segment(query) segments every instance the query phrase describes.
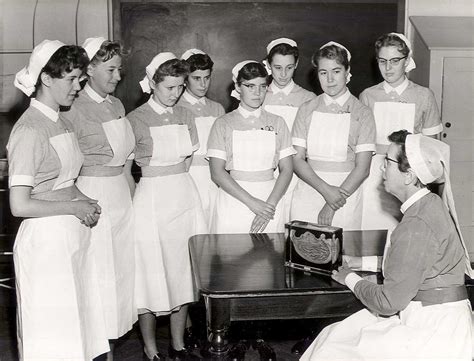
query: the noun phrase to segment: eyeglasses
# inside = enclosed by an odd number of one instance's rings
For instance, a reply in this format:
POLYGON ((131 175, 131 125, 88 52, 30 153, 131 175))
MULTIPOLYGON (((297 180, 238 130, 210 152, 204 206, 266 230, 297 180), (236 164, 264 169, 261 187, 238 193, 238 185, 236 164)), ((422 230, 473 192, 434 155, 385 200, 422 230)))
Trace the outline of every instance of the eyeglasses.
POLYGON ((257 90, 258 89, 261 91, 266 91, 268 87, 268 85, 266 84, 257 85, 255 84, 241 83, 241 86, 244 86, 252 92, 255 93, 257 90))
POLYGON ((402 57, 395 57, 390 59, 386 59, 378 57, 376 58, 379 65, 384 66, 389 62, 391 66, 397 66, 403 58, 404 59, 408 57, 406 56, 402 57))
POLYGON ((384 159, 384 168, 386 168, 388 164, 388 162, 392 162, 398 164, 400 164, 400 162, 396 160, 392 159, 387 156, 385 156, 384 159))

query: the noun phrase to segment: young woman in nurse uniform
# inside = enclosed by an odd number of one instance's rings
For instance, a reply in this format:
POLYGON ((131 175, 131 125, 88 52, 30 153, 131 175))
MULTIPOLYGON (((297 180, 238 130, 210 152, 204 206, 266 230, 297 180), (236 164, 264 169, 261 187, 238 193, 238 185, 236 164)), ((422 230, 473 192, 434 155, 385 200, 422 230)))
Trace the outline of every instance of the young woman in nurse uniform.
POLYGON ((156 361, 166 359, 157 350, 155 330, 157 316, 170 314, 171 340, 168 352, 169 357, 174 360, 192 360, 197 358, 184 348, 183 337, 186 323, 188 304, 196 300, 192 277, 188 246, 188 241, 191 236, 201 233, 208 233, 198 191, 192 178, 188 172, 192 155, 200 147, 193 114, 188 110, 176 104, 183 90, 185 79, 190 69, 185 61, 177 59, 174 54, 167 52, 158 54, 146 68, 146 76, 140 83, 145 92, 154 91, 148 102, 128 114, 136 138, 135 161, 141 168, 142 177, 138 183, 133 201, 136 229, 136 300, 139 311, 139 322, 145 345, 145 358, 156 361))
POLYGON ((100 300, 99 286, 95 277, 95 266, 90 239, 90 227, 97 222, 101 210, 96 201, 87 197, 78 190, 74 184, 83 160, 75 134, 63 121, 58 113, 60 106, 71 106, 80 88, 79 81, 87 67, 88 61, 85 51, 77 46, 67 46, 60 42, 45 40, 35 47, 31 55, 29 65, 16 74, 15 86, 29 96, 34 94, 29 107, 16 123, 11 133, 7 147, 9 166, 10 206, 13 215, 24 218, 18 231, 14 247, 14 257, 17 291, 18 313, 18 344, 21 361, 49 361, 54 360, 87 361, 109 350, 100 300))
POLYGON ((284 232, 283 204, 281 200, 289 184, 293 170, 292 165, 292 156, 295 152, 291 144, 290 134, 284 119, 261 108, 267 89, 267 73, 263 64, 253 61, 245 61, 236 65, 232 71, 235 88, 233 95, 240 98, 240 104, 237 109, 217 119, 212 127, 208 143, 208 156, 210 160, 211 176, 215 183, 219 185, 211 228, 212 233, 284 232), (274 169, 279 168, 278 178, 274 179, 274 169))
POLYGON ((85 194, 101 203, 102 210, 101 217, 96 226, 92 228, 92 245, 96 259, 97 274, 101 293, 101 302, 104 307, 104 315, 109 339, 117 339, 131 329, 137 318, 136 307, 134 301, 134 256, 132 196, 135 186, 131 173, 132 160, 131 155, 135 145, 135 141, 132 129, 125 115, 125 110, 120 100, 111 95, 121 78, 122 47, 119 43, 109 41, 101 37, 87 39, 83 45, 90 60, 87 71, 88 81, 69 111, 62 113, 76 133, 85 160, 75 185, 85 194))
MULTIPOLYGON (((315 94, 302 88, 293 81, 293 77, 298 64, 299 53, 297 44, 294 40, 286 38, 281 38, 271 41, 267 46, 267 58, 263 61, 272 77, 272 81, 268 88, 263 105, 265 110, 269 112, 283 117, 290 131, 291 131, 297 111, 302 104, 315 98, 315 94)), ((297 182, 297 177, 293 176, 283 200, 284 204, 285 221, 289 221, 289 216, 292 194, 297 182)))
POLYGON ((375 149, 375 126, 371 110, 358 101, 349 91, 346 85, 350 77, 350 53, 346 48, 336 42, 328 42, 313 55, 313 64, 316 68, 319 80, 324 93, 313 100, 302 105, 299 110, 292 130, 293 144, 298 153, 294 158, 294 167, 299 179, 294 191, 290 215, 291 219, 337 226, 347 229, 360 229, 362 212, 361 183, 368 177, 372 154, 375 149))
POLYGON ((416 67, 412 55, 410 42, 403 34, 389 33, 378 38, 375 44, 375 50, 378 66, 384 81, 363 91, 360 96, 361 102, 371 108, 374 114, 376 125, 376 154, 373 159, 369 178, 364 182, 363 189, 364 199, 362 229, 393 229, 401 218, 401 214, 399 210, 400 203, 396 198, 383 190, 381 166, 389 143, 387 138, 394 130, 405 129, 413 133, 421 133, 425 135, 434 137, 442 131, 442 126, 439 113, 434 96, 431 90, 409 81, 406 74, 416 67))
POLYGON ((226 114, 221 104, 206 97, 211 81, 211 76, 214 63, 210 57, 199 49, 189 49, 180 57, 187 62, 190 68, 190 72, 185 82, 186 87, 181 97, 178 102, 179 105, 188 109, 194 114, 196 126, 200 143, 200 148, 194 153, 192 163, 189 171, 195 182, 200 195, 206 219, 209 226, 210 222, 210 214, 217 190, 216 186, 211 179, 209 167, 209 163, 205 158, 207 150, 207 142, 210 130, 216 118, 226 114))

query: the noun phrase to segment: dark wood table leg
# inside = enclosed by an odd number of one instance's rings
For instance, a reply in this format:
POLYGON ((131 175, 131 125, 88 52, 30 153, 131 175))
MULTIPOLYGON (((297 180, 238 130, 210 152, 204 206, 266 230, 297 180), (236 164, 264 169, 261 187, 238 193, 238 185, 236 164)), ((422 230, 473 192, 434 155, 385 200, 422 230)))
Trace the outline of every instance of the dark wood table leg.
POLYGON ((227 354, 229 350, 228 337, 228 333, 230 325, 230 299, 214 298, 204 296, 206 309, 207 321, 207 334, 209 345, 208 352, 213 355, 218 356, 222 356, 227 354))

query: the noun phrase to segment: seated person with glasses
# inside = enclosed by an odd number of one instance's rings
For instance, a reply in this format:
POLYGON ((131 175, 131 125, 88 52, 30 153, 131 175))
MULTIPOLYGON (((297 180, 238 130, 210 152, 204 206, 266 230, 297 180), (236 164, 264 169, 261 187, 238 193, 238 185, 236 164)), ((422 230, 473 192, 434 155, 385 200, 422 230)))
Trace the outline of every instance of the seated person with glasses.
POLYGON ((361 102, 371 108, 374 114, 376 126, 376 154, 372 160, 369 178, 363 183, 363 203, 362 229, 386 229, 390 231, 397 225, 402 216, 399 210, 400 204, 396 198, 385 191, 382 185, 382 176, 381 167, 389 144, 387 136, 398 129, 406 129, 413 134, 420 133, 428 136, 435 137, 443 130, 437 105, 432 91, 408 80, 407 73, 416 67, 412 57, 411 44, 403 34, 389 33, 378 38, 375 43, 375 54, 379 69, 384 81, 363 91, 360 96, 361 102))
POLYGON ((319 360, 472 360, 472 342, 471 307, 465 285, 465 273, 471 277, 473 273, 457 219, 447 168, 449 160, 449 145, 421 134, 414 135, 404 130, 392 133, 389 137, 391 143, 388 149, 383 170, 384 188, 401 201, 402 220, 393 231, 390 244, 385 250, 383 265, 384 280, 382 284, 376 284, 361 278, 344 264, 331 277, 341 284, 347 285, 366 308, 341 321, 326 327, 302 356, 301 361, 319 360), (442 177, 446 180, 442 198, 428 190, 426 185, 442 177))

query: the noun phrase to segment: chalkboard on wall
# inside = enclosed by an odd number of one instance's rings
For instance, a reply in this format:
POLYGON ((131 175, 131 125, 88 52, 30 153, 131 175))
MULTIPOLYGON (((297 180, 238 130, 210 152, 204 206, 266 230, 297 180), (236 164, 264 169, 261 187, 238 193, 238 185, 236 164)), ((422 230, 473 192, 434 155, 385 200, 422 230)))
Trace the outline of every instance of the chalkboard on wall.
POLYGON ((215 63, 209 97, 218 101, 228 110, 231 104, 230 93, 232 88, 231 69, 237 62, 248 59, 261 60, 266 56, 266 46, 271 40, 281 37, 288 37, 297 41, 300 51, 300 62, 294 80, 302 86, 317 93, 321 92, 310 62, 311 56, 320 46, 331 40, 336 41, 346 46, 352 52, 351 71, 353 75, 348 87, 356 97, 364 89, 382 80, 374 63, 373 43, 380 34, 397 30, 401 4, 400 0, 370 1, 360 2, 355 1, 327 2, 312 1, 302 2, 192 2, 134 2, 116 1, 115 21, 116 26, 115 39, 121 40, 130 53, 124 60, 125 76, 117 90, 117 96, 122 99, 127 111, 131 111, 145 100, 138 83, 145 76, 145 67, 158 52, 173 51, 178 57, 188 48, 198 48, 208 53, 215 63))

